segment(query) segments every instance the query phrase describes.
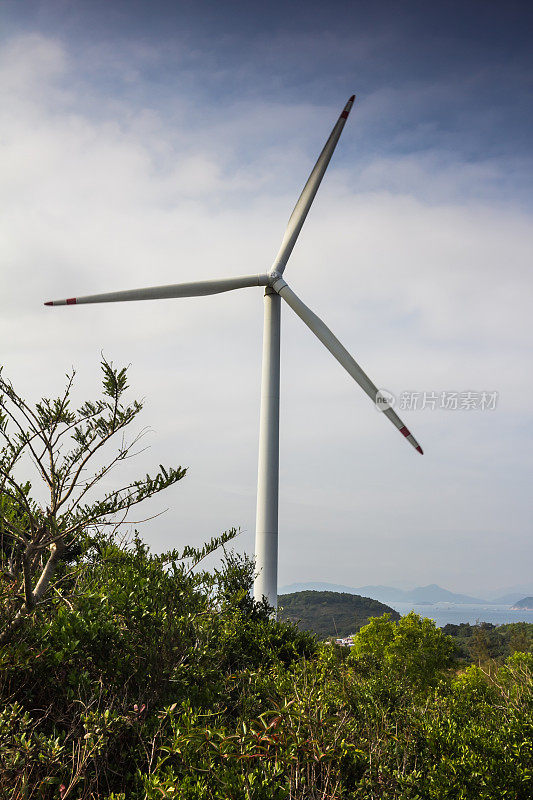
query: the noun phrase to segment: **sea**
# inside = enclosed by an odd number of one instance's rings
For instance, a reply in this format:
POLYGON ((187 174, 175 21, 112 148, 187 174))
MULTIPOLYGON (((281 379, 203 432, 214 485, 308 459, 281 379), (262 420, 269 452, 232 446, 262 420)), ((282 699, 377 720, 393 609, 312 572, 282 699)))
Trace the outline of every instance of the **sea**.
POLYGON ((484 622, 498 625, 516 622, 524 622, 533 623, 533 610, 512 610, 510 605, 474 604, 458 604, 443 602, 432 604, 412 604, 401 602, 387 602, 389 606, 397 611, 403 616, 413 610, 422 617, 427 617, 433 619, 438 627, 442 627, 447 624, 456 624, 467 623, 474 624, 484 622))

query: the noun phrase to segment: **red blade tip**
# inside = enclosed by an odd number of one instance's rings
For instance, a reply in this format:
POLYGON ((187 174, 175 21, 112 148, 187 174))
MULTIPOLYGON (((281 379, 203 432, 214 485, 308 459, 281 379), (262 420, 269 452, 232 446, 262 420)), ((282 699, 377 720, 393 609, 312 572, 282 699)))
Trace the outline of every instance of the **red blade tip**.
POLYGON ((43 304, 46 306, 53 306, 53 301, 48 301, 43 304))
POLYGON ((416 447, 416 450, 421 454, 423 454, 423 451, 420 445, 416 447))
POLYGON ((349 113, 351 109, 351 105, 355 99, 355 95, 352 95, 349 99, 343 111, 339 117, 346 120, 348 117, 349 113))

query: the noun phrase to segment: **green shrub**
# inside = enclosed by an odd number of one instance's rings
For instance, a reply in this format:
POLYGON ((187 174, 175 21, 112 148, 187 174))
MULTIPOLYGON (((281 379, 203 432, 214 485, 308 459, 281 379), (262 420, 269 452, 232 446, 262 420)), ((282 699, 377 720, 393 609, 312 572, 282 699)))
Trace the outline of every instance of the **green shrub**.
POLYGON ((0 800, 139 800, 165 798, 188 800, 370 800, 494 800, 499 797, 527 800, 533 795, 533 761, 532 654, 517 652, 499 666, 471 666, 459 672, 453 665, 454 642, 430 621, 411 614, 398 621, 376 617, 358 633, 351 653, 272 619, 268 607, 252 602, 249 592, 254 567, 246 558, 227 553, 219 569, 209 574, 193 568, 215 543, 201 550, 154 556, 138 538, 129 546, 103 541, 84 564, 68 604, 57 594, 41 608, 32 625, 0 651, 0 800))

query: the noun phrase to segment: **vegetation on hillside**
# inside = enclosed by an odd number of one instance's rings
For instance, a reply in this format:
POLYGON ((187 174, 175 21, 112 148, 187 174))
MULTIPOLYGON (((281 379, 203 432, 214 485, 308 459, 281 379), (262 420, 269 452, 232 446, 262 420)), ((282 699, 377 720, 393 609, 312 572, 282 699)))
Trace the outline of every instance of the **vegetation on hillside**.
MULTIPOLYGON (((29 609, 28 601, 53 550, 69 530, 31 498, 30 486, 15 496, 3 482, 1 496, 3 515, 0 627, 10 632, 0 646, 0 800, 355 800, 529 800, 533 793, 533 657, 527 640, 515 638, 514 654, 505 659, 480 649, 476 664, 466 666, 458 657, 454 639, 414 612, 396 621, 387 615, 370 619, 356 634, 352 651, 325 642, 289 623, 274 621, 268 606, 251 600, 254 563, 228 549, 237 531, 228 531, 202 547, 154 555, 137 534, 130 542, 119 539, 115 527, 91 525, 78 533, 50 573, 47 589, 29 609), (218 548, 222 554, 220 567, 207 572, 202 566, 203 559, 218 548), (36 540, 30 520, 40 520, 44 530, 36 540), (10 624, 26 603, 27 611, 16 626, 10 624), (35 562, 23 556, 33 541, 35 562)), ((75 521, 81 508, 74 506, 68 519, 75 521)))
POLYGON ((395 622, 386 616, 373 619, 357 633, 352 652, 319 641, 290 624, 271 621, 268 608, 254 603, 249 594, 254 566, 245 558, 227 552, 219 569, 210 573, 199 568, 207 549, 153 555, 138 537, 128 546, 102 538, 69 566, 65 578, 78 584, 68 604, 56 593, 0 652, 0 796, 9 800, 67 798, 90 800, 178 798, 182 800, 364 798, 418 798, 486 800, 505 796, 527 800, 533 789, 532 654, 517 652, 503 663, 489 659, 457 671, 453 638, 413 613, 395 622))
MULTIPOLYGON (((390 619, 399 620, 400 616, 395 610, 375 600, 348 593, 324 592, 307 590, 279 596, 279 608, 278 619, 296 624, 299 629, 315 633, 320 639, 324 640, 334 637, 344 637, 356 632, 373 618, 387 614, 390 619)), ((533 648, 533 623, 520 622, 498 625, 483 622, 475 625, 467 623, 445 625, 442 630, 447 635, 452 637, 456 646, 455 655, 458 660, 467 663, 481 663, 489 659, 500 660, 516 652, 530 652, 533 648)))
POLYGON ((445 634, 452 636, 457 648, 457 655, 464 660, 476 663, 483 663, 489 660, 500 660, 516 652, 531 652, 533 648, 533 623, 519 622, 499 625, 483 622, 476 625, 471 625, 467 623, 459 624, 447 624, 442 629, 445 634))
POLYGON ((453 639, 415 613, 396 621, 386 617, 374 618, 358 632, 352 652, 319 641, 290 624, 271 621, 268 608, 254 603, 249 594, 254 565, 228 551, 219 570, 210 573, 200 570, 201 558, 218 543, 204 549, 153 555, 138 537, 128 547, 102 537, 68 567, 64 578, 78 583, 67 604, 57 593, 0 653, 0 796, 9 800, 66 798, 107 800, 176 797, 184 800, 308 798, 418 798, 486 800, 505 796, 526 800, 533 790, 532 654, 517 652, 501 664, 490 659, 457 672, 453 639))
POLYGON ((322 639, 334 636, 344 637, 354 633, 369 622, 370 618, 388 613, 391 619, 399 619, 400 615, 390 607, 373 599, 352 594, 327 591, 316 591, 308 590, 279 596, 279 619, 295 623, 299 629, 312 632, 322 639))

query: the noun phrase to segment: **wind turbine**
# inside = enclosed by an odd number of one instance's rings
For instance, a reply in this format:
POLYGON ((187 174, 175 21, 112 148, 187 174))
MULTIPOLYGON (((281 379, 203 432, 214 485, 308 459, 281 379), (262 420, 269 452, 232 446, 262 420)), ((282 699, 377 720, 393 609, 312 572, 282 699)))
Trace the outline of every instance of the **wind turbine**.
POLYGON ((422 448, 374 384, 346 349, 325 324, 290 288, 283 277, 284 270, 338 141, 355 99, 354 94, 345 105, 314 167, 290 217, 279 251, 269 272, 261 274, 127 290, 47 302, 48 306, 190 297, 214 294, 247 287, 264 286, 264 327, 257 495, 256 537, 255 551, 257 575, 254 585, 254 597, 260 601, 264 595, 272 607, 277 609, 278 520, 279 464, 279 410, 281 297, 287 303, 418 452, 422 454, 422 448))

